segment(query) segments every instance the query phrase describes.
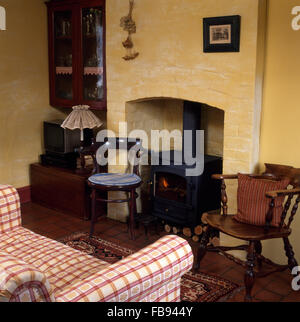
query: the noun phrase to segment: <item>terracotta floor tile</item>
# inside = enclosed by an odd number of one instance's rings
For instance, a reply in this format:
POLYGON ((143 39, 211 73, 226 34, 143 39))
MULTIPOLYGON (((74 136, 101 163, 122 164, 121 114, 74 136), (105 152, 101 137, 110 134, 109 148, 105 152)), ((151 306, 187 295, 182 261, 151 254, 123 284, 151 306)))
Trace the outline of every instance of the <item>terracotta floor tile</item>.
POLYGON ((36 233, 41 235, 46 236, 45 234, 46 233, 37 228, 35 229, 34 230, 27 227, 25 227, 32 231, 36 233))
POLYGON ((244 302, 245 292, 245 291, 243 288, 242 290, 235 294, 235 296, 228 299, 227 302, 244 302))
POLYGON ((232 264, 233 263, 229 261, 229 263, 224 257, 219 255, 216 253, 207 252, 205 256, 203 258, 200 263, 200 267, 205 268, 206 268, 217 263, 226 266, 231 266, 232 264))
POLYGON ((269 302, 279 302, 284 297, 281 295, 279 295, 264 289, 265 290, 262 290, 256 294, 255 295, 255 299, 260 301, 269 302))
POLYGON ((292 283, 292 279, 291 277, 289 283, 286 282, 275 278, 275 279, 266 286, 266 289, 273 292, 281 295, 286 296, 290 294, 292 290, 291 281, 292 283))
POLYGON ((300 302, 300 290, 298 291, 293 291, 287 296, 283 299, 283 302, 300 302))
POLYGON ((111 236, 113 237, 120 234, 120 229, 113 227, 114 228, 110 228, 101 230, 102 233, 107 236, 111 236))
POLYGON ((274 277, 272 275, 262 278, 256 278, 254 284, 252 292, 252 294, 256 295, 257 294, 263 289, 265 289, 268 285, 269 284, 273 281, 274 277))
POLYGON ((244 283, 244 273, 241 272, 236 269, 238 268, 231 268, 222 275, 222 277, 238 284, 243 285, 244 283))
POLYGON ((215 263, 211 265, 208 266, 208 267, 201 269, 200 267, 200 272, 207 273, 209 274, 210 273, 222 276, 224 276, 222 275, 232 269, 231 268, 231 267, 224 265, 221 263, 215 263))
POLYGON ((289 270, 287 270, 283 272, 274 273, 273 275, 274 279, 280 280, 279 281, 290 285, 293 278, 293 276, 289 270))

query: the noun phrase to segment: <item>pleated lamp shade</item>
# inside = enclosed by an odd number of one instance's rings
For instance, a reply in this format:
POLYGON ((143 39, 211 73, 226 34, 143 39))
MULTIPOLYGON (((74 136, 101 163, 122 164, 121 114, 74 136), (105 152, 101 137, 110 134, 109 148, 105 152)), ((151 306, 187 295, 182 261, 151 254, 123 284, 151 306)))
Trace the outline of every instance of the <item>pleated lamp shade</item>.
POLYGON ((81 141, 83 141, 84 140, 83 135, 83 130, 87 128, 91 129, 99 127, 103 124, 100 120, 93 112, 89 110, 89 106, 85 105, 79 105, 77 106, 73 106, 72 108, 73 110, 64 121, 61 127, 66 128, 72 130, 76 129, 80 129, 81 131, 81 141))

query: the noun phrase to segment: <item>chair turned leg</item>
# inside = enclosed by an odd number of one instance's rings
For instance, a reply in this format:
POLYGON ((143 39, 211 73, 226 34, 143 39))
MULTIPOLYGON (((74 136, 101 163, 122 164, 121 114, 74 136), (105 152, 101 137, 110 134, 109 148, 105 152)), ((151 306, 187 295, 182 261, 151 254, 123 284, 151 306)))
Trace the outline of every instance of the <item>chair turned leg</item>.
POLYGON ((130 237, 132 240, 135 240, 134 227, 134 215, 136 208, 136 204, 135 191, 134 189, 129 193, 131 194, 130 207, 129 225, 129 229, 130 237))
POLYGON ((254 268, 255 264, 255 242, 251 241, 248 248, 247 261, 247 268, 244 279, 246 291, 245 300, 247 302, 251 302, 252 300, 251 292, 254 284, 255 278, 254 268))
POLYGON ((208 226, 206 231, 203 235, 200 242, 199 246, 197 249, 196 259, 195 259, 193 268, 193 272, 196 273, 200 268, 200 263, 204 256, 205 256, 207 249, 207 245, 209 242, 210 231, 210 227, 208 226))
MULTIPOLYGON (((137 218, 137 203, 135 195, 134 198, 134 218, 137 218)), ((138 229, 139 229, 140 224, 138 220, 135 220, 135 228, 138 229)), ((135 191, 134 192, 135 194, 135 191)))
POLYGON ((283 238, 285 251, 286 255, 288 258, 288 265, 291 272, 295 266, 296 268, 298 265, 298 264, 294 256, 295 256, 292 246, 290 243, 288 238, 286 237, 287 238, 283 238))
MULTIPOLYGON (((257 255, 261 255, 262 253, 262 245, 261 241, 255 241, 255 251, 257 255)), ((259 269, 262 267, 262 259, 258 257, 257 260, 258 265, 259 269)))
POLYGON ((91 238, 94 232, 94 227, 97 220, 96 209, 96 191, 97 190, 93 189, 91 195, 91 213, 92 211, 91 220, 91 224, 89 237, 90 236, 91 238))

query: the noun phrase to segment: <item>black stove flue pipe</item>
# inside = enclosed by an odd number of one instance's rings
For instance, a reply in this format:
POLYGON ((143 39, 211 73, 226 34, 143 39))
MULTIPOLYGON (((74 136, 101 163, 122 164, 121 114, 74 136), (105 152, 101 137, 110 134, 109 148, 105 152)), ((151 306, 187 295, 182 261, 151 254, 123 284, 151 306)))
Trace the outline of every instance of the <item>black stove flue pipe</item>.
MULTIPOLYGON (((192 131, 192 142, 188 143, 192 145, 192 158, 196 157, 196 131, 201 129, 201 112, 202 104, 200 103, 188 101, 184 101, 183 104, 183 135, 182 150, 184 151, 185 134, 184 130, 188 130, 192 131)), ((183 156, 183 161, 184 159, 184 154, 183 156)))

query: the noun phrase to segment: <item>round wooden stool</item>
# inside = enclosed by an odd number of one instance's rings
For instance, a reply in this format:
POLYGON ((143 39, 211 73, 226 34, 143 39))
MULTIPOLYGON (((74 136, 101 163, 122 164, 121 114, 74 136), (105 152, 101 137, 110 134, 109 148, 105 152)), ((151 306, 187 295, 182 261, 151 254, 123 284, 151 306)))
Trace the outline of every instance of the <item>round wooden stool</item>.
POLYGON ((91 220, 90 237, 92 237, 94 231, 94 227, 97 220, 96 205, 96 201, 104 202, 109 203, 119 203, 130 202, 129 228, 129 234, 131 239, 135 240, 134 229, 134 217, 136 210, 136 200, 137 196, 136 190, 142 183, 141 179, 138 175, 134 174, 108 173, 98 173, 88 178, 88 184, 91 189, 91 211, 92 213, 91 220), (130 197, 126 199, 119 199, 113 200, 105 199, 97 197, 97 191, 107 191, 105 192, 114 191, 122 191, 130 193, 130 197))

